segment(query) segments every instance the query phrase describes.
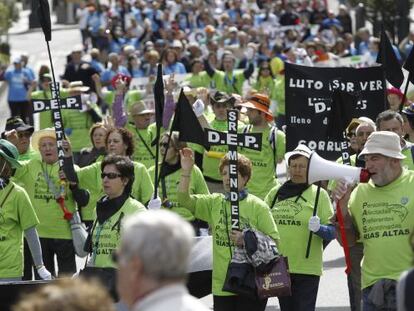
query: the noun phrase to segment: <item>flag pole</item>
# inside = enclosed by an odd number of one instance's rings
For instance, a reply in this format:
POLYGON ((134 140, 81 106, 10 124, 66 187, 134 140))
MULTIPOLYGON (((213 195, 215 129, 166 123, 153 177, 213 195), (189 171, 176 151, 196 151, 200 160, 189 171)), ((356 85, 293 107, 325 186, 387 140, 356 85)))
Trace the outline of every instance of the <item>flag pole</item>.
POLYGON ((399 113, 401 113, 403 109, 405 101, 406 101, 407 97, 408 88, 409 84, 410 81, 412 76, 411 72, 409 72, 409 75, 408 75, 404 90, 403 96, 399 107, 399 113))
MULTIPOLYGON (((317 209, 319 200, 321 185, 321 181, 319 181, 317 187, 316 197, 315 199, 313 212, 313 216, 316 216, 317 214, 317 209)), ((313 232, 311 231, 310 230, 309 234, 307 246, 305 258, 308 258, 310 253, 310 249, 312 240, 313 232)))

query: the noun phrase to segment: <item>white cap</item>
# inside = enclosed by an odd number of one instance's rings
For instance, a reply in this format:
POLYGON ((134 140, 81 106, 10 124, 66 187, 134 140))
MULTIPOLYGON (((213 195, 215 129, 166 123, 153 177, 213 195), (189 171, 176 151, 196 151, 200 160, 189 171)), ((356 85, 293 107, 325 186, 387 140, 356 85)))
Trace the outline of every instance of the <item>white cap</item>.
POLYGON ((380 154, 387 157, 399 159, 406 159, 405 155, 402 154, 402 150, 400 142, 400 137, 396 133, 388 131, 378 131, 372 133, 368 138, 365 144, 363 149, 358 157, 360 158, 368 154, 380 154))

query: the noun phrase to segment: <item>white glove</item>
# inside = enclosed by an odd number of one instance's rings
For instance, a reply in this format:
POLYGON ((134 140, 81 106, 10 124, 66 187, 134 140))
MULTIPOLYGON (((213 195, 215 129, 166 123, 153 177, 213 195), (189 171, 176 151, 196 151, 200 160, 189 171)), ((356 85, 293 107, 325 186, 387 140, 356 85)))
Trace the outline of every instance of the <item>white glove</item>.
POLYGON ((202 116, 203 115, 205 106, 202 100, 201 99, 197 99, 194 103, 192 107, 194 112, 197 117, 197 118, 202 116))
POLYGON ((41 267, 37 269, 37 273, 38 273, 42 280, 50 280, 52 279, 52 275, 51 274, 46 268, 43 264, 41 267))
POLYGON ((255 52, 253 48, 251 47, 247 47, 245 54, 246 59, 249 61, 251 61, 253 59, 255 52))
POLYGON ((161 199, 157 196, 155 199, 151 199, 148 204, 148 206, 147 206, 149 210, 157 210, 161 208, 162 203, 161 199))
POLYGON ((313 216, 309 219, 308 228, 309 230, 315 233, 319 231, 321 225, 320 224, 320 218, 317 216, 313 216))

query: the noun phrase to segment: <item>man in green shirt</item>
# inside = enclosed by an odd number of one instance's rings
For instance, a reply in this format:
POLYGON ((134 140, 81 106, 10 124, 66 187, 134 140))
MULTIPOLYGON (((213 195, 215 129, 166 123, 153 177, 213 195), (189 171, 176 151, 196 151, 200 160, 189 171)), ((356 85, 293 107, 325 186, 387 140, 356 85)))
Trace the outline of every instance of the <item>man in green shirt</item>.
POLYGON ((362 291, 363 310, 396 310, 395 281, 399 279, 401 273, 410 268, 414 259, 413 253, 410 247, 409 238, 413 231, 414 215, 414 172, 403 168, 402 160, 406 157, 402 154, 399 136, 393 132, 385 131, 379 131, 371 134, 359 156, 364 158, 366 169, 371 173, 371 179, 369 183, 361 183, 353 191, 344 189, 336 196, 341 197, 340 206, 348 206, 349 212, 345 217, 351 216, 364 248, 364 257, 362 263, 362 291), (380 305, 375 305, 372 299, 379 291, 383 291, 381 297, 384 302, 380 305))
POLYGON ((18 150, 19 154, 19 161, 29 160, 39 155, 31 146, 30 139, 34 131, 34 127, 30 125, 25 124, 23 120, 19 117, 10 117, 6 122, 5 131, 1 134, 2 138, 9 140, 13 140, 12 142, 18 150))
POLYGON ((378 115, 376 120, 377 130, 380 131, 390 131, 396 133, 400 138, 400 140, 402 151, 405 157, 402 162, 403 167, 410 170, 414 170, 414 156, 411 151, 413 144, 405 140, 404 137, 405 134, 403 129, 404 127, 404 121, 402 117, 399 113, 392 110, 386 110, 378 115))
POLYGON ((151 122, 153 118, 154 114, 154 110, 148 109, 143 101, 139 101, 132 105, 129 111, 129 116, 132 118, 133 122, 128 122, 125 127, 133 134, 135 143, 135 150, 133 156, 133 160, 143 164, 147 169, 154 165, 156 149, 152 144, 153 140, 155 139, 156 133, 156 127, 155 123, 151 122))
POLYGON ((252 162, 253 168, 251 180, 249 184, 249 192, 257 196, 263 200, 268 192, 278 184, 276 177, 276 165, 282 161, 286 150, 285 141, 285 135, 283 131, 278 130, 276 126, 270 124, 273 120, 273 116, 270 110, 270 101, 267 95, 255 93, 243 103, 239 105, 247 108, 247 114, 250 124, 243 129, 243 133, 262 133, 262 147, 261 151, 257 151, 245 148, 240 148, 240 152, 249 158, 252 162))

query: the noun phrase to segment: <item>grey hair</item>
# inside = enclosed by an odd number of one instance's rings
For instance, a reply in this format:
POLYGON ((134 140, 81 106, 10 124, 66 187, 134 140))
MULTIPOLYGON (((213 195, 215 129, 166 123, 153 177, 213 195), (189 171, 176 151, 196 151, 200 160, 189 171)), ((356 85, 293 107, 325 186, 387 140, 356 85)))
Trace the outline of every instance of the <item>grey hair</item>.
POLYGON ((158 281, 164 281, 176 279, 183 279, 186 277, 189 257, 193 242, 194 232, 192 226, 178 215, 172 212, 164 210, 150 211, 135 214, 127 218, 123 224, 121 237, 122 243, 128 251, 130 257, 138 257, 141 261, 143 265, 143 270, 146 276, 158 281))

